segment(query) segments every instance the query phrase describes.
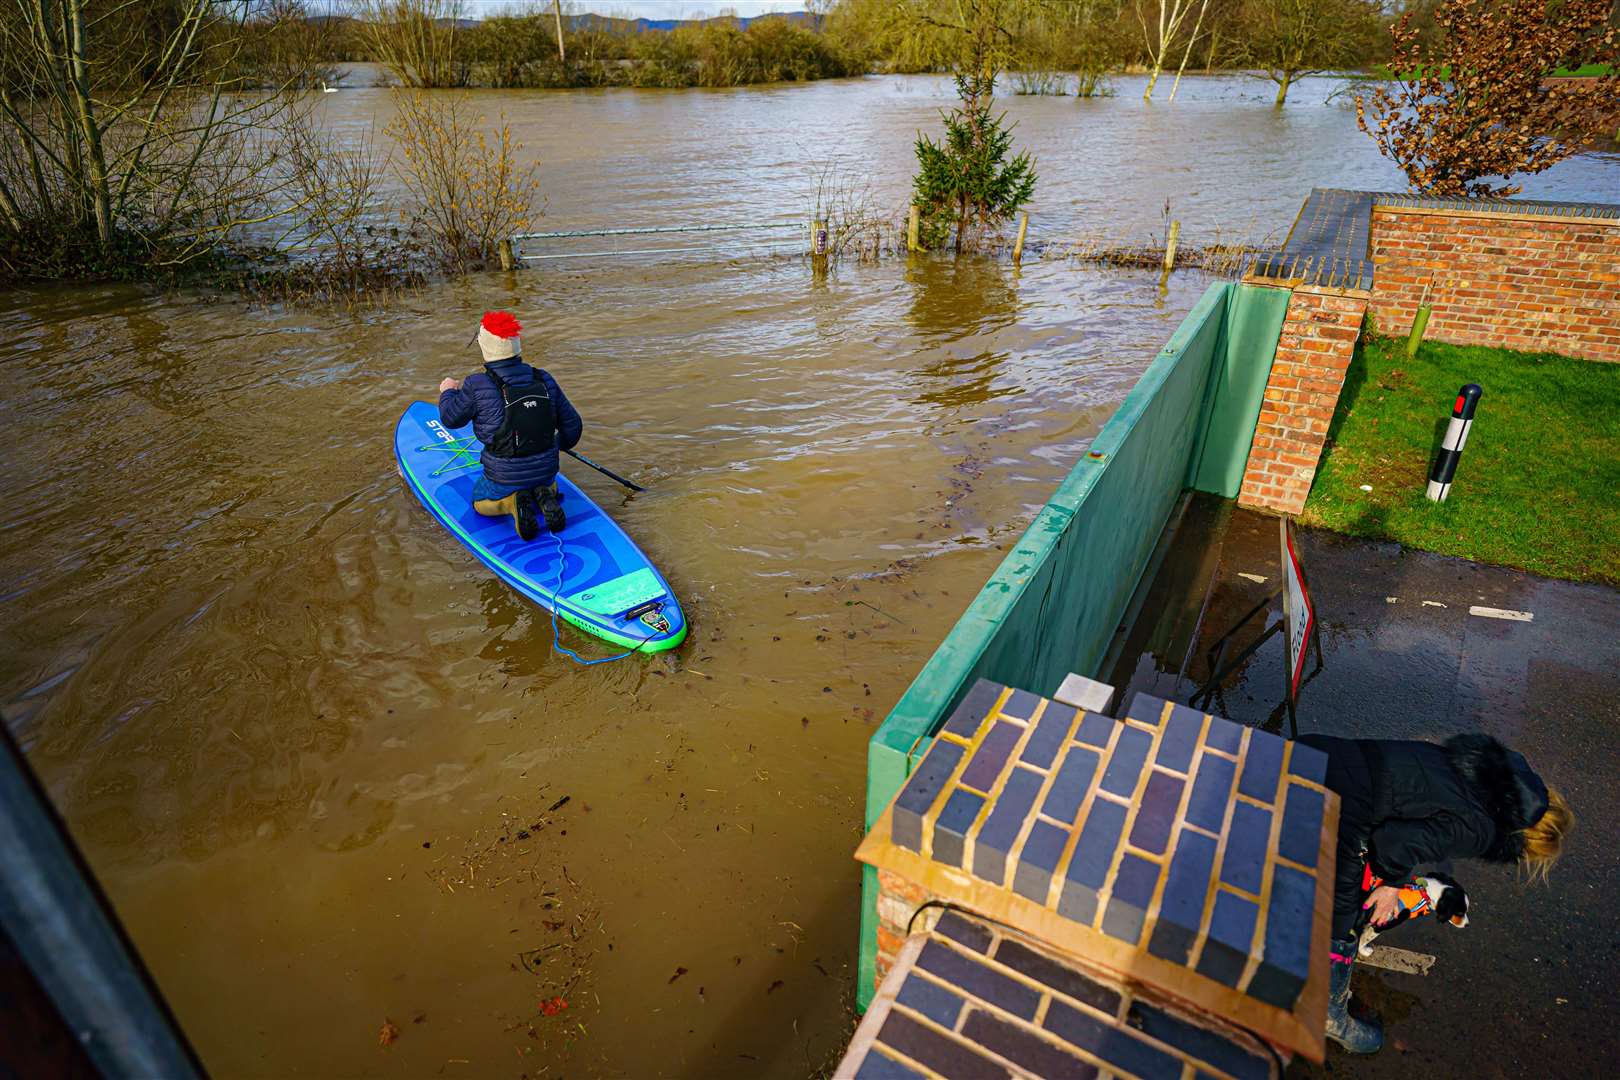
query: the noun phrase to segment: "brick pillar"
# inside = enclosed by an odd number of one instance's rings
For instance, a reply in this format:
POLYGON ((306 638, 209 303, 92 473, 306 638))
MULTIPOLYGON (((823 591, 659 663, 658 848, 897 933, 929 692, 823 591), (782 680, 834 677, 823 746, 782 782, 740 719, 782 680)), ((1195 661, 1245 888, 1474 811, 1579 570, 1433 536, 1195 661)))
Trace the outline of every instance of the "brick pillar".
POLYGON ((936 897, 919 884, 891 871, 878 869, 879 894, 877 908, 879 922, 877 933, 876 980, 880 985, 894 963, 906 939, 916 929, 912 924, 914 915, 936 897))
POLYGON ((1357 340, 1369 297, 1368 293, 1299 285, 1292 291, 1238 498, 1241 505, 1297 515, 1304 507, 1357 340))

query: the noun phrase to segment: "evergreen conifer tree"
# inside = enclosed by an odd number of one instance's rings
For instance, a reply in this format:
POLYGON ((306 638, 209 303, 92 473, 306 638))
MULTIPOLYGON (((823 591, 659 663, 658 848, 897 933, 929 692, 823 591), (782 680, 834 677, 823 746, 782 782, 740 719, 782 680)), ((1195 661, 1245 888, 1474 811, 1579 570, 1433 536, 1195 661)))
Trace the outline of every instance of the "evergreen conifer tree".
POLYGON ((920 133, 915 147, 920 169, 914 178, 913 202, 919 209, 919 229, 922 245, 932 248, 942 244, 954 224, 956 254, 962 253, 969 229, 982 229, 1006 220, 1032 197, 1037 177, 1032 159, 1027 150, 1007 159, 1012 147, 1012 126, 1005 123, 1005 116, 991 113, 995 75, 987 62, 958 73, 955 80, 961 104, 943 116, 946 131, 938 143, 920 133))

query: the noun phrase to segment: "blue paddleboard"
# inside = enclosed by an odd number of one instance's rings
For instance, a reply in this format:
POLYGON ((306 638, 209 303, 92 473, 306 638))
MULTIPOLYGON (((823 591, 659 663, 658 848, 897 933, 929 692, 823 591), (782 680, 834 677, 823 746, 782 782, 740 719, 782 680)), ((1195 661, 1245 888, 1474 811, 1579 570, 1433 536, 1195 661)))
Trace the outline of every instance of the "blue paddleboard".
POLYGON ((560 536, 563 564, 559 587, 557 542, 543 529, 534 542, 521 541, 509 516, 493 518, 478 514, 471 505, 471 489, 478 474, 481 445, 469 428, 447 429, 439 423, 437 404, 417 400, 408 407, 396 427, 396 456, 403 479, 433 515, 479 559, 515 590, 577 627, 617 645, 647 653, 668 650, 683 642, 687 629, 683 613, 668 584, 628 535, 562 473, 556 477, 567 522, 560 536))

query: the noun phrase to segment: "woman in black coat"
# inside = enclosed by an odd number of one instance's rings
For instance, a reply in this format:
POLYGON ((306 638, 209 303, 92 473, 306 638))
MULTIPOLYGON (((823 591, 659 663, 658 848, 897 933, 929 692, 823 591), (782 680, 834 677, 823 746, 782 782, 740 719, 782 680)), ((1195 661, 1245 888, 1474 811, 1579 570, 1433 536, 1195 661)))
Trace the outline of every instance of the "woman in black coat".
POLYGON ((1327 1035, 1352 1052, 1372 1053, 1382 1045, 1381 1026, 1352 1017, 1348 1012, 1350 973, 1356 953, 1355 922, 1365 906, 1376 926, 1395 916, 1399 900, 1392 885, 1362 892, 1364 867, 1385 881, 1403 882, 1420 866, 1463 857, 1518 864, 1532 880, 1546 877, 1575 819, 1560 794, 1542 781, 1523 756, 1484 734, 1453 736, 1442 746, 1420 741, 1354 740, 1308 734, 1298 740, 1328 754, 1326 785, 1341 797, 1332 929, 1332 968, 1327 1035))

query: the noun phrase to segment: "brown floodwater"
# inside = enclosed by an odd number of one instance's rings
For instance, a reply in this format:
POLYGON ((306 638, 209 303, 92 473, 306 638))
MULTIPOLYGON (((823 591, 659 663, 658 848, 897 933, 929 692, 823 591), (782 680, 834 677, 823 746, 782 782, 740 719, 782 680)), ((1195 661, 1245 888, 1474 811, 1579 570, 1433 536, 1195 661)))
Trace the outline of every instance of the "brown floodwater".
MULTIPOLYGON (((845 264, 818 281, 802 259, 708 256, 662 261, 585 260, 443 284, 361 312, 286 310, 118 286, 20 290, 0 298, 6 382, 0 489, 0 700, 207 1065, 219 1076, 808 1075, 834 1059, 850 1029, 866 740, 968 600, 1208 282, 1201 276, 1103 272, 1054 260, 845 264), (480 311, 502 305, 521 313, 527 357, 555 373, 587 419, 583 451, 651 489, 633 499, 593 472, 569 469, 659 563, 687 608, 693 631, 679 652, 583 669, 553 652, 550 619, 493 579, 404 491, 391 462, 390 429, 405 403, 477 364, 466 343, 480 311)), ((939 80, 878 80, 716 93, 477 94, 490 113, 504 108, 543 167, 550 228, 789 218, 803 212, 813 160, 837 160, 899 206, 912 134, 943 100, 939 80)), ((1023 138, 1039 149, 1046 221, 1146 238, 1173 186, 1214 230, 1284 227, 1311 183, 1379 186, 1343 108, 1307 103, 1273 115, 1259 83, 1216 79, 1168 109, 1143 110, 1127 86, 1111 102, 1009 101, 1023 138)), ((1602 197, 1614 159, 1591 155, 1548 173, 1542 193, 1602 197)), ((351 89, 321 103, 354 131, 387 117, 382 92, 351 89)), ((607 652, 565 627, 566 642, 594 656, 607 652)))

